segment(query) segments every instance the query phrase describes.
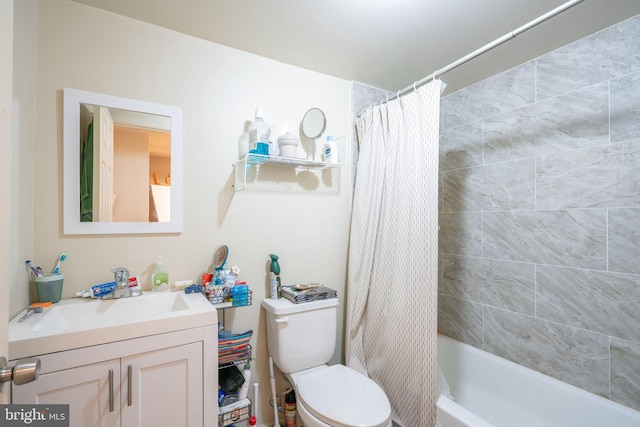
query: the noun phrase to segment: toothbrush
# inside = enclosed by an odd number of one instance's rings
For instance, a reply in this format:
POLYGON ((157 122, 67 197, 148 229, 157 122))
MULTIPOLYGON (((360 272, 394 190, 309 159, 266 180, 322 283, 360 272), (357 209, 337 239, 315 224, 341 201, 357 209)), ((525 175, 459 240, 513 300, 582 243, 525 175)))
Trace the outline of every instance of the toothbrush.
POLYGON ((58 261, 53 271, 53 274, 59 274, 60 272, 60 268, 61 262, 65 261, 67 255, 66 253, 62 253, 59 257, 58 261))
POLYGON ((29 267, 33 274, 37 277, 41 277, 42 275, 36 268, 31 260, 27 260, 25 264, 29 267))

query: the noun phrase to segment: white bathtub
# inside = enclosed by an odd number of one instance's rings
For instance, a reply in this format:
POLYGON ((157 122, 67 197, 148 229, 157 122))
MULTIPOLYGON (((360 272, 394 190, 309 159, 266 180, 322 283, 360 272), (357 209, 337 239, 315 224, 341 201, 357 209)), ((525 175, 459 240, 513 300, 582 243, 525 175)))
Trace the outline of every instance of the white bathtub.
POLYGON ((444 336, 440 336, 438 342, 438 364, 447 382, 439 381, 439 389, 442 393, 438 398, 436 412, 436 427, 566 427, 570 426, 589 427, 640 427, 640 412, 634 410, 486 352, 444 336), (451 394, 447 398, 447 386, 451 394))

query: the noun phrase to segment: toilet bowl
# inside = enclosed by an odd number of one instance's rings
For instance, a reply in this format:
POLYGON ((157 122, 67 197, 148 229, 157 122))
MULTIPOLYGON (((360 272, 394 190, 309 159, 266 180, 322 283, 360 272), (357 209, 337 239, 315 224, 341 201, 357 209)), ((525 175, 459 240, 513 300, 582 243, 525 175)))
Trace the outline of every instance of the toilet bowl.
POLYGON ((295 304, 285 299, 281 298, 276 300, 264 298, 262 305, 267 315, 267 337, 269 353, 274 362, 291 382, 296 393, 296 402, 298 413, 305 427, 391 427, 391 408, 387 397, 384 392, 373 380, 341 364, 327 366, 335 351, 338 298, 295 304))
POLYGON ((297 409, 305 427, 391 427, 390 410, 389 402, 384 392, 375 382, 363 375, 343 365, 324 366, 288 375, 294 386, 296 393, 297 409))

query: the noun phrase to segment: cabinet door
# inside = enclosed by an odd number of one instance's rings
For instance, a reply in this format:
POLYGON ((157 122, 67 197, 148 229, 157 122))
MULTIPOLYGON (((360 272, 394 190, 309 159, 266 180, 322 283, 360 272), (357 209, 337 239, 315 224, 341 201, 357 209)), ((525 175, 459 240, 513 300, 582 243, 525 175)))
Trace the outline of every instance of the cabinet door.
POLYGON ((12 402, 16 404, 69 404, 69 427, 120 427, 120 391, 120 360, 118 359, 41 375, 36 381, 18 386, 12 385, 12 402), (110 408, 110 396, 114 406, 110 408), (110 370, 112 374, 112 382, 110 382, 110 370))
POLYGON ((203 353, 202 342, 184 345, 142 354, 121 359, 122 407, 122 427, 151 427, 166 426, 203 427, 203 353))

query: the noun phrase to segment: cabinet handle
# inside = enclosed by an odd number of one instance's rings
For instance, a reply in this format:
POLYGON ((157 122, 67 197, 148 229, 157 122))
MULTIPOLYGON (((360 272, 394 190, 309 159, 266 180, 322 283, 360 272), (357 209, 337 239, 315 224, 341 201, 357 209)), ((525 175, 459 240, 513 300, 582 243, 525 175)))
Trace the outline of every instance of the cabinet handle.
POLYGON ((127 394, 128 392, 127 400, 127 404, 128 406, 132 406, 132 366, 130 363, 128 366, 127 379, 128 377, 127 394))
POLYGON ((113 412, 114 410, 114 392, 113 385, 114 373, 113 369, 110 369, 109 372, 109 412, 113 412))

